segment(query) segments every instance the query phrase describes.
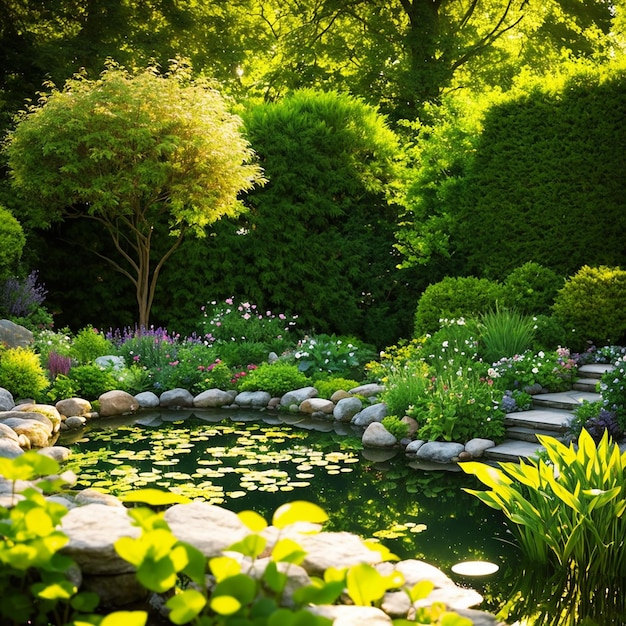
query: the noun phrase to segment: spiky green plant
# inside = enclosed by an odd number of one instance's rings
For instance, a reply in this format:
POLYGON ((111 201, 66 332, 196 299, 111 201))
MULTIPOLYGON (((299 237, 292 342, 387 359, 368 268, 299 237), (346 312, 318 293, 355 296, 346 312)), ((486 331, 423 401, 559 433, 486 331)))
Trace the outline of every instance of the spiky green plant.
POLYGON ((535 322, 532 317, 521 314, 515 310, 497 307, 482 315, 479 326, 481 350, 484 360, 490 363, 495 362, 504 357, 511 357, 523 353, 532 346, 534 335, 535 322))

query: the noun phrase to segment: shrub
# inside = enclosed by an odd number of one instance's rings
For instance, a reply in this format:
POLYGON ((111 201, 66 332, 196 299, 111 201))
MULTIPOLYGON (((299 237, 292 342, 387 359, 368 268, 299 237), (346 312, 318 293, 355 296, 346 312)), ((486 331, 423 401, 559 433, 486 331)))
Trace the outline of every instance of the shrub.
POLYGON ((80 330, 76 335, 71 344, 70 352, 70 356, 76 360, 78 364, 90 364, 97 358, 101 356, 110 355, 114 349, 113 343, 95 328, 89 326, 80 330))
POLYGON ((264 363, 241 379, 238 386, 240 391, 267 391, 273 396, 281 396, 290 391, 306 386, 310 383, 310 379, 299 370, 297 366, 286 363, 277 362, 272 364, 264 363))
POLYGON ((250 363, 259 364, 267 361, 271 351, 281 355, 284 349, 293 347, 293 343, 289 343, 285 340, 276 340, 271 344, 260 342, 236 341, 217 341, 211 344, 215 356, 228 365, 234 368, 243 367, 250 363))
POLYGON ((423 361, 418 361, 396 371, 390 372, 386 378, 385 388, 381 395, 381 401, 385 403, 389 414, 404 416, 426 401, 426 397, 432 388, 432 382, 428 365, 423 361))
POLYGON ((46 376, 39 357, 34 351, 21 347, 4 350, 0 355, 0 387, 6 388, 15 398, 31 398, 38 399, 43 391, 50 385, 46 376))
POLYGON ((605 409, 602 401, 590 402, 585 400, 574 412, 574 418, 570 425, 570 431, 578 438, 583 429, 587 431, 594 441, 599 444, 605 432, 614 440, 620 437, 623 431, 618 422, 616 412, 605 409))
POLYGON ((152 326, 148 328, 136 327, 134 329, 126 328, 109 332, 106 337, 117 347, 117 353, 124 358, 128 366, 135 364, 154 370, 160 370, 170 362, 176 359, 179 338, 177 335, 171 336, 166 329, 160 327, 156 328, 152 326))
POLYGON ((391 434, 399 441, 407 437, 409 432, 409 425, 401 420, 402 419, 395 415, 388 415, 383 418, 382 423, 386 430, 391 434))
POLYGON ((63 356, 69 356, 70 354, 72 340, 69 328, 65 328, 58 331, 54 331, 50 329, 40 329, 33 332, 35 350, 39 353, 43 364, 48 363, 48 356, 51 351, 63 356))
POLYGON ((342 390, 347 392, 351 389, 358 387, 361 384, 355 380, 338 377, 329 377, 331 378, 317 379, 315 382, 315 386, 318 392, 318 397, 328 399, 336 392, 342 390))
MULTIPOLYGON (((17 219, 6 209, 0 204, 0 279, 10 274, 16 267, 21 257, 26 240, 22 227, 17 219)), ((0 295, 0 301, 3 299, 0 295)))
POLYGON ((455 319, 476 317, 490 309, 494 309, 496 305, 503 297, 503 287, 498 283, 484 278, 466 277, 447 277, 438 283, 433 284, 426 288, 419 300, 415 316, 415 325, 414 336, 437 332, 440 327, 440 319, 455 319))
POLYGON ((535 319, 534 337, 532 347, 533 351, 537 352, 542 351, 554 351, 560 346, 565 346, 570 345, 570 340, 573 338, 571 328, 568 332, 559 320, 554 316, 538 315, 535 319))
POLYGON ((459 366, 471 364, 477 360, 478 354, 478 327, 473 321, 462 318, 456 320, 440 319, 441 328, 424 342, 425 359, 433 366, 437 372, 449 369, 457 370, 459 366))
POLYGON ((83 365, 71 368, 68 377, 75 385, 76 393, 89 400, 96 399, 105 392, 116 389, 120 387, 112 371, 93 365, 83 365))
POLYGON ((48 354, 47 369, 52 379, 56 378, 56 376, 60 374, 67 375, 71 367, 71 357, 63 355, 53 351, 48 354))
POLYGON ((549 314, 559 289, 563 286, 564 279, 552 270, 534 262, 528 262, 514 270, 506 277, 503 283, 503 303, 507 308, 514 309, 520 313, 533 316, 549 314))
POLYGON ((67 375, 59 374, 54 380, 50 388, 47 390, 46 395, 52 402, 56 402, 60 400, 74 397, 79 395, 80 390, 77 382, 70 379, 67 375))
POLYGON ((423 360, 426 352, 424 347, 425 337, 420 339, 402 340, 396 345, 389 346, 380 352, 378 360, 368 362, 365 366, 366 373, 369 377, 382 383, 386 383, 389 375, 394 372, 398 372, 410 365, 423 360))
POLYGON ((574 276, 570 277, 559 291, 553 306, 554 312, 564 325, 575 330, 576 343, 569 344, 576 349, 585 349, 588 341, 598 345, 617 344, 626 337, 626 308, 623 304, 626 300, 626 271, 616 267, 599 266, 594 268, 584 265, 574 276))
POLYGON ((616 360, 614 370, 605 372, 601 377, 600 391, 604 407, 610 411, 615 412, 618 423, 622 431, 626 430, 626 356, 616 360))
POLYGON ((534 335, 535 320, 531 317, 518 313, 517 311, 496 307, 496 309, 488 311, 481 316, 479 329, 480 333, 480 351, 484 360, 488 363, 492 363, 504 357, 511 357, 523 353, 531 347, 534 335))

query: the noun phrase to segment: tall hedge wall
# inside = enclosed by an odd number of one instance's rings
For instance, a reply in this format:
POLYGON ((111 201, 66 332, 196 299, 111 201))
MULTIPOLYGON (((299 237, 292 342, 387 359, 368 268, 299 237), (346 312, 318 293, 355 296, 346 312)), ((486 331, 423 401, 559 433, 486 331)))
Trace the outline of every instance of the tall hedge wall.
POLYGON ((492 108, 487 114, 482 135, 469 174, 459 181, 449 199, 450 209, 457 217, 451 239, 457 251, 466 261, 465 273, 499 278, 527 261, 535 261, 565 275, 572 275, 583 265, 626 265, 626 71, 620 71, 605 79, 598 74, 590 73, 578 76, 557 93, 536 88, 530 95, 492 108))

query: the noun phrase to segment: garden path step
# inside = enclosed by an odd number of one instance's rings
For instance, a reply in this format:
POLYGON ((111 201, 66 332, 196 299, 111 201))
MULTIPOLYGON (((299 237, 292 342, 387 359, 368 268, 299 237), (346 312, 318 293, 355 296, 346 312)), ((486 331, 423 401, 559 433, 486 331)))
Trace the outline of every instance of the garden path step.
POLYGON ((536 446, 538 443, 537 435, 542 435, 554 437, 559 434, 552 430, 533 428, 528 428, 520 426, 514 426, 507 428, 506 434, 509 439, 514 440, 533 442, 536 446))
MULTIPOLYGON (((533 410, 510 413, 505 416, 505 426, 527 428, 543 431, 548 431, 553 435, 565 433, 573 418, 573 414, 569 411, 560 409, 533 409, 533 410)), ((507 436, 510 436, 510 428, 507 428, 507 436)))
POLYGON ((593 402, 601 399, 600 394, 593 392, 574 390, 575 389, 563 392, 539 394, 533 396, 533 406, 538 407, 543 407, 573 411, 585 401, 593 402))
POLYGON ((536 443, 518 440, 507 439, 498 445, 488 449, 484 453, 484 459, 487 461, 496 461, 515 462, 535 456, 543 447, 536 443))
POLYGON ((605 372, 609 371, 614 369, 614 366, 610 364, 586 364, 588 365, 583 365, 578 368, 578 373, 582 375, 586 378, 593 378, 600 379, 605 372))
POLYGON ((577 391, 586 391, 596 393, 597 386, 599 382, 600 382, 598 378, 580 378, 575 381, 573 385, 573 389, 577 391))

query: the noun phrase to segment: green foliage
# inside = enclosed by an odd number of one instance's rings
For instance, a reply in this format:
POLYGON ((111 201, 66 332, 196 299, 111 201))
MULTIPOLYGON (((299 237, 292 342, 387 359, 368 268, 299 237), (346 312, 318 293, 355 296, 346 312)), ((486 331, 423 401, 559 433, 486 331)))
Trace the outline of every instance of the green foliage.
POLYGON ((565 326, 575 329, 576 343, 573 347, 582 349, 589 342, 601 345, 617 344, 626 337, 626 311, 623 306, 626 295, 626 271, 616 267, 592 267, 585 265, 574 275, 569 278, 559 292, 553 306, 554 313, 565 326))
POLYGON ((342 390, 347 392, 351 389, 358 387, 361 383, 355 380, 338 377, 330 377, 326 378, 320 378, 315 380, 315 387, 318 392, 318 397, 328 399, 330 399, 335 392, 342 390))
POLYGON ((569 346, 572 338, 572 329, 566 330, 561 322, 554 316, 538 315, 535 319, 534 339, 532 348, 535 352, 544 351, 553 351, 562 346, 569 346))
POLYGON ((380 352, 378 360, 367 363, 365 367, 368 376, 382 383, 386 383, 390 374, 400 371, 417 363, 423 359, 425 354, 424 345, 424 339, 413 339, 409 340, 402 340, 396 345, 389 346, 380 352))
POLYGON ((523 353, 533 346, 535 320, 531 317, 513 310, 498 308, 485 312, 480 318, 480 340, 481 344, 480 351, 482 358, 489 363, 493 363, 504 357, 512 357, 523 353))
POLYGON ((385 378, 385 388, 381 395, 381 401, 385 403, 389 414, 402 416, 406 415, 426 400, 426 396, 430 393, 432 384, 430 370, 427 364, 421 360, 389 372, 385 378))
POLYGON ((32 349, 20 347, 5 350, 0 352, 0 386, 8 390, 16 398, 40 398, 43 391, 50 385, 38 356, 32 349))
POLYGON ((587 400, 584 400, 574 411, 574 418, 570 423, 569 429, 575 436, 579 436, 589 419, 593 419, 598 417, 603 406, 602 400, 591 402, 587 400))
POLYGON ((507 308, 515 310, 522 314, 533 316, 542 315, 549 315, 558 291, 563 285, 564 279, 551 269, 534 262, 529 261, 511 272, 503 281, 503 303, 507 308))
POLYGON ((294 365, 286 363, 277 362, 275 363, 262 363, 258 368, 251 371, 239 381, 239 391, 255 391, 259 390, 268 392, 273 396, 281 396, 290 391, 301 388, 310 384, 311 380, 294 365))
POLYGON ((430 285, 420 297, 415 315, 415 326, 414 335, 418 336, 427 333, 434 333, 440 328, 442 319, 457 319, 474 317, 494 308, 503 295, 502 286, 498 283, 484 278, 466 277, 446 277, 440 282, 430 285))
POLYGON ((80 387, 78 382, 71 379, 66 375, 62 374, 58 374, 55 378, 50 387, 46 392, 46 396, 53 402, 57 402, 57 401, 78 396, 80 392, 80 387))
POLYGON ((549 461, 533 461, 517 464, 503 463, 497 468, 474 462, 460 465, 465 472, 474 475, 491 490, 487 491, 467 490, 489 506, 504 512, 523 552, 532 562, 551 565, 562 570, 573 570, 580 578, 609 577, 616 579, 626 578, 626 560, 623 553, 622 543, 626 528, 626 453, 621 453, 616 443, 610 443, 607 434, 597 446, 584 429, 580 435, 577 449, 573 444, 568 447, 552 437, 539 436, 541 444, 545 447, 549 461))
POLYGON ((49 354, 52 352, 64 356, 69 356, 72 343, 72 337, 69 328, 66 328, 55 331, 50 329, 43 329, 33 332, 34 344, 34 349, 38 352, 43 363, 47 363, 49 354))
POLYGON ((626 431, 626 356, 616 360, 614 370, 605 372, 602 377, 600 389, 603 405, 609 410, 615 412, 617 419, 622 431, 626 431))
POLYGON ((111 341, 106 338, 104 334, 91 326, 88 326, 78 331, 71 343, 71 347, 69 355, 75 359, 79 365, 84 365, 91 364, 97 357, 109 355, 113 352, 114 347, 111 341))
POLYGON ((431 382, 429 393, 421 402, 408 411, 408 415, 416 419, 419 425, 418 435, 419 439, 452 441, 464 443, 475 437, 484 438, 499 441, 504 437, 504 412, 500 407, 501 393, 487 380, 482 377, 479 370, 469 367, 461 367, 456 371, 447 370, 440 373, 431 382))
POLYGON ((425 358, 438 372, 447 370, 451 368, 455 370, 461 365, 469 365, 478 359, 478 338, 479 329, 476 323, 472 320, 461 319, 440 319, 441 328, 430 337, 425 340, 424 345, 425 358))
POLYGON ((7 209, 0 205, 0 279, 7 277, 15 272, 23 250, 26 240, 23 230, 19 222, 7 209))
POLYGON ((353 337, 343 337, 321 334, 307 337, 299 343, 293 355, 300 371, 311 377, 331 375, 350 377, 362 379, 364 366, 374 355, 373 348, 353 337))
POLYGON ((95 365, 81 365, 83 366, 72 367, 69 372, 68 377, 74 390, 74 395, 78 395, 89 400, 96 399, 105 392, 119 388, 119 383, 116 379, 114 374, 111 370, 102 368, 95 365))
POLYGON ((401 420, 403 419, 395 415, 388 415, 382 419, 382 424, 386 430, 391 434, 399 441, 407 437, 409 432, 409 425, 401 420))

